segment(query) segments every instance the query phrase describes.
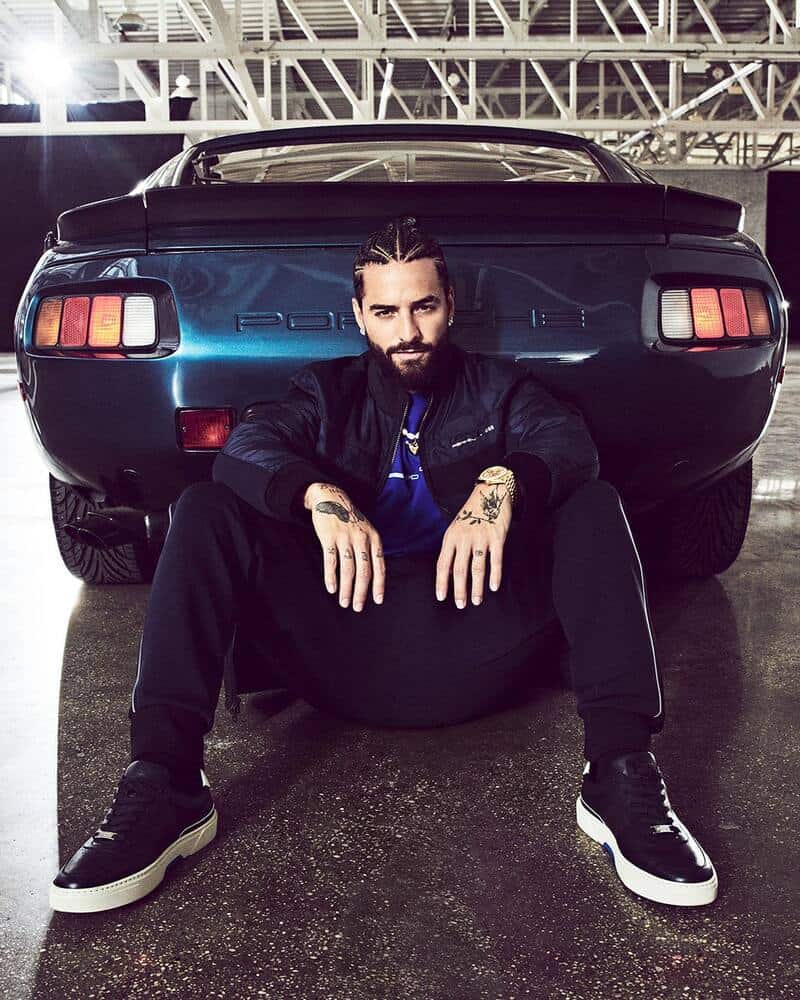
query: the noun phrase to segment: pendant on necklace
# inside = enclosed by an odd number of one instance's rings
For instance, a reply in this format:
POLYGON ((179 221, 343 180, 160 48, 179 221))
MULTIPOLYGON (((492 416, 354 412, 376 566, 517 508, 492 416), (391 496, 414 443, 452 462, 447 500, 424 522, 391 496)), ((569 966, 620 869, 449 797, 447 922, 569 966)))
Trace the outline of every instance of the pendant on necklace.
POLYGON ((419 444, 418 440, 408 440, 407 438, 406 442, 410 452, 415 456, 418 452, 419 448, 419 444))

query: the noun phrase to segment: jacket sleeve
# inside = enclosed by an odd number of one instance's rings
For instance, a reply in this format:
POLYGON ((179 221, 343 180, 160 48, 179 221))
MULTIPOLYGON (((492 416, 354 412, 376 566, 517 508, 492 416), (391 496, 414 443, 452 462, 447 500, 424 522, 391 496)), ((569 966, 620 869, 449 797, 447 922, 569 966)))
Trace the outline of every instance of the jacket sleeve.
POLYGON ((291 378, 291 385, 285 399, 264 404, 260 407, 257 419, 240 423, 233 430, 222 449, 215 458, 212 467, 212 481, 225 483, 243 499, 262 513, 282 521, 306 523, 309 517, 302 503, 305 491, 309 484, 317 481, 328 482, 331 478, 316 465, 315 446, 319 436, 320 420, 314 387, 317 382, 309 372, 302 370, 291 378))
POLYGON ((506 454, 502 463, 513 470, 522 488, 522 502, 515 511, 520 521, 533 523, 545 509, 558 506, 583 482, 598 478, 599 470, 598 452, 579 409, 569 402, 557 400, 533 375, 527 375, 511 389, 506 418, 506 454))

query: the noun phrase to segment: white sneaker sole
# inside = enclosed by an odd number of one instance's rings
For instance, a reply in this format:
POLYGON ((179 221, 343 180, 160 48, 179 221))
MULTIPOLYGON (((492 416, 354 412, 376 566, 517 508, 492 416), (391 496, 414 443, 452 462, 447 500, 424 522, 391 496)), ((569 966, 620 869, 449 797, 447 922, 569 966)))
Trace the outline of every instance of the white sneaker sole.
POLYGON ((694 906, 707 905, 715 900, 718 890, 718 877, 713 865, 710 861, 712 876, 706 881, 695 883, 676 882, 658 877, 631 863, 621 852, 613 834, 597 815, 590 811, 579 795, 576 801, 576 814, 578 827, 595 841, 607 847, 611 854, 618 877, 627 888, 643 897, 659 903, 680 906, 694 906))
POLYGON ((104 911, 129 904, 149 894, 162 882, 168 865, 179 856, 187 857, 199 851, 216 837, 218 814, 213 804, 210 812, 201 820, 179 836, 158 858, 145 868, 124 878, 101 886, 79 889, 70 889, 51 884, 49 900, 52 909, 63 912, 84 913, 104 911))

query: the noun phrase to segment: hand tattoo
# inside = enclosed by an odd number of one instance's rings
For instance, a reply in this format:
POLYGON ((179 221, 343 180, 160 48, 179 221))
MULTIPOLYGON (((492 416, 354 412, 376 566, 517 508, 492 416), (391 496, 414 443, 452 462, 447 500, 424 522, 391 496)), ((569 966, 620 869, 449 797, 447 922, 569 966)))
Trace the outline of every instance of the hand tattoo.
POLYGON ((359 521, 364 521, 367 519, 360 510, 354 506, 351 510, 334 500, 319 501, 315 506, 315 510, 320 512, 333 514, 337 517, 344 523, 349 523, 359 521))
POLYGON ((331 513, 338 517, 342 522, 347 523, 351 520, 348 510, 343 506, 335 501, 320 501, 315 506, 316 510, 323 513, 331 513))
POLYGON ((473 513, 472 509, 463 509, 455 520, 468 521, 472 525, 478 524, 482 521, 493 523, 497 520, 503 501, 508 494, 507 488, 503 493, 498 493, 498 487, 494 485, 488 493, 482 493, 480 499, 482 511, 478 513, 473 513))

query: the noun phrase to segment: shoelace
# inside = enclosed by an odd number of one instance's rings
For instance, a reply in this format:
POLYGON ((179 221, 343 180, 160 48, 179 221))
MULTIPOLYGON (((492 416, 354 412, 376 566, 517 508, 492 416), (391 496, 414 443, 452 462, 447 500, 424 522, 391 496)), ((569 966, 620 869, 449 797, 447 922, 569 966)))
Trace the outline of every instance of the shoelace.
POLYGON ((627 787, 628 799, 631 813, 640 821, 648 826, 651 832, 660 842, 664 843, 673 838, 686 839, 670 818, 668 809, 666 790, 660 770, 656 767, 636 761, 629 764, 628 771, 630 780, 627 787))
POLYGON ((122 778, 111 804, 93 836, 96 843, 114 840, 130 831, 147 805, 155 799, 158 789, 150 783, 139 781, 133 778, 122 778))

